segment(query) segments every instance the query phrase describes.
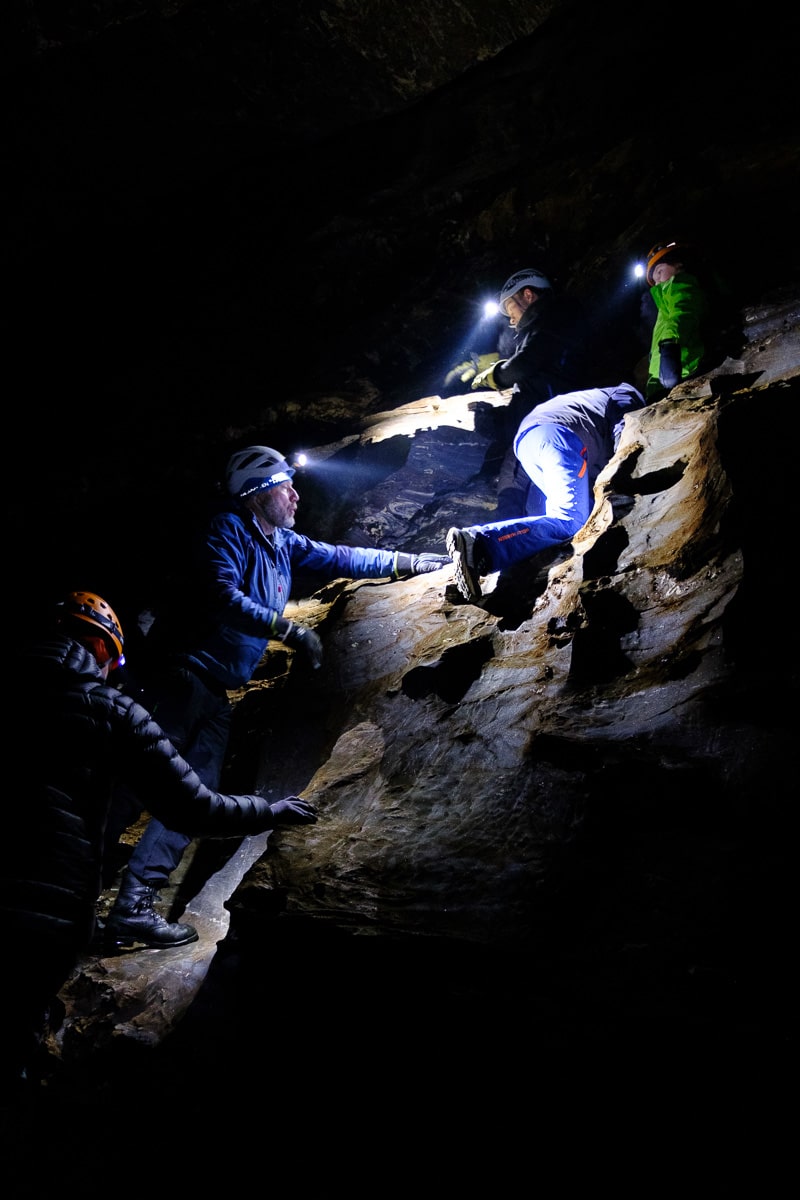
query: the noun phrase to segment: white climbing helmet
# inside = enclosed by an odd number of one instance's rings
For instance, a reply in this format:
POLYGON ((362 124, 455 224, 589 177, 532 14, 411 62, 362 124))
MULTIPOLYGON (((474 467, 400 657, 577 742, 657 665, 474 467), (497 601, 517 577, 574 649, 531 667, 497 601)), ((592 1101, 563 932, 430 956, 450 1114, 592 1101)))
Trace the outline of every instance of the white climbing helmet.
POLYGON ((526 286, 538 291, 551 288, 551 284, 547 277, 535 269, 522 269, 511 276, 503 286, 498 298, 498 306, 503 314, 508 316, 505 307, 506 301, 526 286))
POLYGON ((283 482, 290 481, 295 473, 294 468, 290 467, 281 453, 269 447, 256 445, 248 447, 233 454, 229 459, 226 470, 226 486, 231 495, 240 498, 269 489, 283 482))

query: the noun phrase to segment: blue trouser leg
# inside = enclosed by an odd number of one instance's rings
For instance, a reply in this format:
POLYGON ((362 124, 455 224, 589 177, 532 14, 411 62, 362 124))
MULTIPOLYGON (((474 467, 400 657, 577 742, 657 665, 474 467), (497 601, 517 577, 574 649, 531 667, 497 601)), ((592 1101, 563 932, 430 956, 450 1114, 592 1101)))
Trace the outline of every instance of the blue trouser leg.
POLYGON ((591 495, 584 447, 580 438, 570 430, 554 424, 532 426, 518 444, 517 455, 522 466, 534 485, 530 493, 535 507, 539 508, 540 492, 545 498, 544 514, 540 515, 535 512, 517 518, 471 527, 467 530, 476 536, 476 542, 486 568, 486 573, 497 571, 530 557, 542 549, 570 539, 583 527, 591 511, 591 495))
MULTIPOLYGON (((231 707, 226 695, 213 694, 198 677, 188 670, 180 669, 169 674, 146 694, 144 700, 154 718, 206 786, 214 790, 218 788, 230 731, 231 707)), ((168 828, 155 818, 151 817, 128 862, 128 872, 138 880, 160 888, 166 884, 171 873, 178 865, 191 837, 168 828)), ((142 797, 143 804, 147 809, 147 798, 142 797)))
POLYGON ((545 511, 545 498, 541 491, 531 480, 523 468, 512 447, 507 453, 499 472, 497 488, 497 503, 495 511, 495 522, 518 518, 523 515, 543 515, 545 511))

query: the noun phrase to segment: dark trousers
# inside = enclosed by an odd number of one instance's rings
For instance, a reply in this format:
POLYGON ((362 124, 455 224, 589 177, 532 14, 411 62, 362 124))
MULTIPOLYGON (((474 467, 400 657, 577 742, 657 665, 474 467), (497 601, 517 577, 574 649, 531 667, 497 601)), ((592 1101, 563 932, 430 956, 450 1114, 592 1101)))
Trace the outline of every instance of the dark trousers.
MULTIPOLYGON (((226 693, 220 688, 208 685, 196 674, 184 667, 177 667, 144 689, 143 703, 176 747, 208 788, 218 790, 230 732, 232 709, 226 693)), ((172 872, 178 865, 191 836, 167 828, 152 815, 128 862, 128 873, 138 881, 152 885, 158 889, 166 885, 172 872)), ((142 796, 143 807, 147 810, 147 798, 142 796)))

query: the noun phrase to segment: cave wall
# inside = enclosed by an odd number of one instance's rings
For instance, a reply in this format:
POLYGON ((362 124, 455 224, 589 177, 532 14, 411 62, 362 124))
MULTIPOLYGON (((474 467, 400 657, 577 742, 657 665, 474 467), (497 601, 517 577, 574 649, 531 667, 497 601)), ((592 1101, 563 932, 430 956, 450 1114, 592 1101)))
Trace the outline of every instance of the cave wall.
POLYGON ((474 323, 477 302, 527 259, 589 304, 596 330, 597 376, 625 377, 642 350, 635 333, 638 293, 629 269, 655 239, 678 228, 700 239, 745 304, 798 276, 793 230, 797 175, 793 48, 782 21, 736 6, 701 30, 689 6, 672 6, 669 24, 642 4, 564 1, 530 6, 463 4, 348 4, 306 5, 176 3, 154 11, 135 4, 16 4, 19 37, 6 42, 6 254, 15 403, 11 406, 13 552, 48 595, 87 581, 115 596, 127 616, 151 601, 152 586, 180 545, 182 528, 234 445, 246 439, 292 448, 334 441, 365 415, 433 393, 474 323), (59 528, 52 523, 51 492, 59 494, 59 528), (33 528, 41 552, 28 553, 33 528))

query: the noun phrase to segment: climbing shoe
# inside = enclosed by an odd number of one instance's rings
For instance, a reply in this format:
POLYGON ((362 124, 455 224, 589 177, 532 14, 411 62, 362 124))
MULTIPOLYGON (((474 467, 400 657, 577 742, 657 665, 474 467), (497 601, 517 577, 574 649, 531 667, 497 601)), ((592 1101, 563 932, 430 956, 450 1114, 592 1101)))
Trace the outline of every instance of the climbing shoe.
POLYGON ((446 535, 446 548, 453 562, 455 579, 458 589, 467 600, 474 601, 481 599, 482 593, 480 582, 480 573, 476 560, 475 536, 468 531, 451 528, 446 535))

